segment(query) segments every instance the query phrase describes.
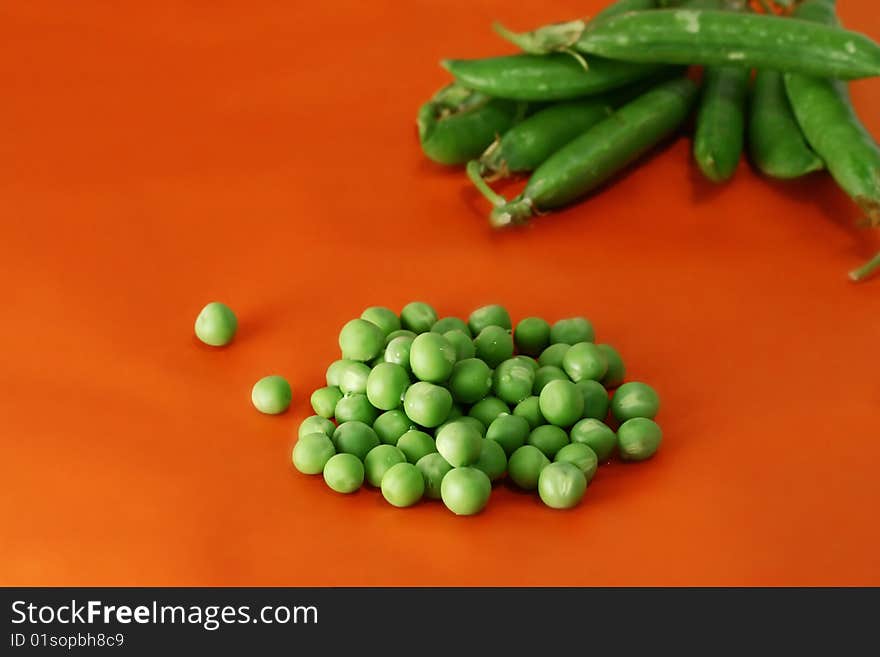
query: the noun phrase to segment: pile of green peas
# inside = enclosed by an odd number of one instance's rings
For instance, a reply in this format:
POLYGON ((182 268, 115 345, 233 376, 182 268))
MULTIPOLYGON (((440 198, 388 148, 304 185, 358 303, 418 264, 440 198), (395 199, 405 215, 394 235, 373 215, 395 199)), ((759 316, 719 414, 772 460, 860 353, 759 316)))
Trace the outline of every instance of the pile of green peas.
POLYGON ((315 414, 302 421, 291 457, 295 468, 305 475, 322 475, 327 486, 338 493, 353 493, 365 485, 378 489, 391 506, 410 507, 424 498, 439 500, 456 515, 473 515, 486 508, 494 486, 506 477, 514 487, 536 492, 548 508, 572 508, 581 501, 600 464, 616 455, 624 462, 650 459, 660 446, 662 431, 654 421, 660 404, 656 391, 642 382, 625 382, 625 365, 618 351, 609 344, 596 343, 593 325, 583 317, 564 318, 552 324, 538 317, 523 318, 514 327, 507 309, 497 304, 474 309, 466 321, 457 317, 439 317, 435 309, 425 302, 410 302, 398 314, 385 307, 372 306, 343 326, 338 341, 342 356, 327 367, 326 386, 316 389, 309 400, 315 414))

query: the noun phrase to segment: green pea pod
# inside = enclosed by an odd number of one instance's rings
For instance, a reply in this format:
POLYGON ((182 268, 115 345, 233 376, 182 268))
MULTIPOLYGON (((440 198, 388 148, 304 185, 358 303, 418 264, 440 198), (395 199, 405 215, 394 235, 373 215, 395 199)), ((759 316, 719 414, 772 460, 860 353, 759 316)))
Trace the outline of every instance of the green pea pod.
POLYGON ((462 164, 478 156, 498 136, 523 117, 526 108, 523 103, 493 98, 454 83, 442 89, 429 101, 420 108, 417 118, 418 133, 423 153, 433 161, 448 165, 462 164))
MULTIPOLYGON (((566 205, 593 190, 676 130, 686 118, 697 96, 697 84, 686 78, 679 78, 659 85, 621 108, 606 119, 595 125, 551 156, 534 172, 522 193, 510 202, 494 192, 480 179, 472 178, 477 186, 495 206, 490 216, 490 222, 496 227, 524 223, 536 213, 566 205)), ((471 163, 467 171, 472 174, 475 163, 471 163)))
POLYGON ((752 161, 762 173, 773 178, 793 179, 824 168, 823 160, 810 148, 796 120, 786 93, 782 74, 777 71, 757 71, 752 91, 749 121, 749 148, 752 161))
POLYGON ((705 177, 715 182, 724 182, 732 177, 740 160, 744 141, 745 119, 745 106, 750 74, 750 70, 742 67, 710 67, 704 70, 703 90, 697 116, 693 148, 694 158, 705 177))

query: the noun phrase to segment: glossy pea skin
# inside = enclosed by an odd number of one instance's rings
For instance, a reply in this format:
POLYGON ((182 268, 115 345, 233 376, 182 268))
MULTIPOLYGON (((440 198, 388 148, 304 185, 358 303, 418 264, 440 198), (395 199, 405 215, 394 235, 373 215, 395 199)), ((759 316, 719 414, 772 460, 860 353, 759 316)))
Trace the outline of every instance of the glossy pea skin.
POLYGON ((539 395, 543 389, 550 381, 559 380, 569 381, 568 375, 559 367, 551 365, 546 365, 538 368, 535 373, 532 391, 534 395, 539 395))
POLYGON ((383 336, 387 337, 391 333, 401 329, 400 320, 396 313, 386 307, 378 306, 373 306, 365 309, 361 315, 361 319, 369 321, 376 325, 382 330, 383 336))
POLYGON ((595 334, 594 329, 590 321, 583 317, 573 317, 558 320, 551 328, 550 337, 551 344, 562 344, 573 345, 584 342, 593 342, 595 338, 595 334))
POLYGON ((475 358, 468 358, 455 363, 447 385, 455 401, 465 404, 473 404, 484 398, 491 391, 493 380, 492 373, 488 365, 482 360, 475 358))
POLYGON ((412 506, 423 497, 425 486, 424 478, 421 471, 413 464, 404 462, 391 466, 384 474, 381 481, 381 489, 383 497, 391 504, 396 507, 401 508, 412 506))
POLYGON ((519 403, 513 410, 513 415, 524 418, 532 429, 546 423, 546 419, 543 416, 540 410, 540 404, 539 397, 535 396, 531 396, 519 403))
POLYGON ((569 443, 569 438, 564 429, 554 425, 541 425, 532 430, 527 439, 527 444, 536 447, 546 456, 550 459, 554 458, 558 451, 569 443))
POLYGON ((328 460, 323 471, 323 476, 328 487, 337 492, 345 494, 356 492, 362 485, 364 478, 364 466, 360 459, 351 454, 342 453, 335 455, 328 460))
POLYGON ((390 344, 392 340, 401 337, 407 337, 413 339, 416 337, 416 333, 407 329, 400 329, 389 333, 386 337, 386 345, 390 344))
POLYGON ((541 413, 549 423, 562 427, 569 427, 573 425, 582 417, 584 402, 580 392, 572 381, 552 380, 544 387, 539 396, 539 402, 541 413))
POLYGON ((286 379, 276 374, 261 378, 253 387, 251 397, 254 407, 263 414, 279 414, 285 412, 291 404, 292 394, 291 388, 286 379))
POLYGON ((510 408, 506 403, 496 397, 488 396, 471 406, 468 415, 480 421, 484 427, 488 427, 496 418, 504 414, 510 414, 510 408))
POLYGON ((606 344, 599 344, 598 346, 605 356, 608 365, 606 373, 600 381, 605 388, 615 388, 624 382, 626 374, 626 370, 624 362, 619 352, 613 346, 606 344))
POLYGON ((617 436, 613 430, 600 420, 592 418, 585 418, 574 425, 570 432, 570 439, 573 444, 577 443, 586 445, 594 451, 600 461, 605 461, 610 457, 617 446, 617 436))
POLYGON ((508 457, 518 448, 524 445, 532 427, 525 418, 515 415, 500 415, 490 424, 486 431, 485 438, 498 443, 508 457))
POLYGON ((550 324, 543 319, 538 317, 529 317, 521 320, 517 325, 514 332, 514 341, 517 349, 520 353, 537 358, 550 344, 550 324))
POLYGON ((489 326, 498 326, 509 331, 512 327, 511 319, 507 310, 502 306, 495 304, 491 304, 476 309, 469 315, 468 324, 470 330, 473 335, 479 335, 482 330, 489 326))
POLYGON ((452 470, 452 466, 438 453, 432 453, 424 456, 417 461, 416 466, 422 473, 425 483, 425 490, 424 495, 430 499, 440 499, 442 482, 446 474, 452 470))
POLYGON ((438 333, 427 332, 417 336, 412 343, 410 353, 410 367, 414 375, 421 380, 436 383, 444 382, 449 378, 457 359, 455 348, 447 339, 438 333))
POLYGON ((228 306, 219 302, 211 302, 202 309, 195 320, 194 329, 195 334, 200 341, 211 346, 219 347, 228 345, 233 339, 236 333, 238 324, 235 314, 228 306))
POLYGON ((574 384, 583 397, 584 403, 583 418, 592 418, 603 420, 607 417, 610 404, 608 393, 601 383, 593 380, 583 380, 574 384))
POLYGON ((366 395, 370 403, 376 408, 387 411, 395 409, 401 406, 404 393, 411 383, 407 372, 402 366, 387 362, 383 362, 375 366, 371 371, 368 377, 366 387, 366 395))
POLYGON ((544 504, 555 509, 569 509, 577 505, 582 499, 587 487, 587 480, 582 471, 575 465, 568 462, 562 461, 549 464, 540 473, 538 484, 539 495, 544 504))
POLYGON ((332 386, 339 387, 341 382, 341 377, 344 370, 348 368, 353 361, 343 359, 339 359, 332 362, 327 368, 325 377, 327 386, 332 386))
POLYGON ((537 488, 541 471, 551 463, 544 453, 533 445, 524 445, 516 450, 510 457, 508 463, 508 477, 520 488, 526 490, 533 490, 537 488))
POLYGON ((697 114, 693 151, 694 158, 705 177, 714 182, 724 182, 732 177, 740 160, 744 142, 746 102, 751 69, 737 66, 707 67, 704 72, 702 93, 697 114))
POLYGON ((499 479, 504 475, 507 465, 507 456, 504 450, 500 444, 492 440, 482 439, 480 456, 473 465, 473 467, 485 473, 489 479, 493 482, 499 479))
POLYGON ((409 302, 401 311, 400 317, 403 328, 411 331, 417 334, 428 332, 438 319, 437 314, 433 307, 426 303, 422 302, 409 302))
POLYGON ((342 360, 338 372, 339 381, 338 386, 340 390, 343 394, 362 393, 366 393, 366 385, 371 369, 369 366, 364 363, 350 360, 342 360))
POLYGON ((639 417, 653 419, 659 410, 660 400, 655 390, 646 384, 639 382, 630 382, 624 384, 617 389, 611 399, 611 410, 614 417, 620 422, 639 417))
POLYGON ((405 456, 401 450, 396 447, 391 445, 382 444, 374 447, 365 455, 364 462, 365 478, 368 484, 375 487, 380 487, 383 477, 390 468, 396 464, 406 462, 405 456))
POLYGON ((511 358, 498 365, 493 374, 493 393, 500 399, 509 404, 516 404, 531 395, 535 377, 535 371, 515 358, 511 358))
POLYGON ((362 422, 354 420, 341 423, 333 433, 332 440, 337 452, 352 454, 362 461, 369 451, 380 444, 378 436, 370 426, 362 422))
POLYGON ((521 364, 527 366, 535 374, 539 368, 539 365, 536 359, 530 356, 521 354, 514 357, 514 361, 515 360, 521 364))
POLYGON ((448 509, 457 515, 473 515, 483 510, 487 504, 491 494, 491 483, 487 475, 480 470, 471 467, 453 468, 443 477, 441 485, 441 497, 444 504, 448 509))
POLYGON ((563 369, 571 380, 575 383, 586 380, 600 380, 607 371, 608 364, 605 355, 599 347, 591 342, 581 342, 574 345, 567 351, 563 361, 563 369))
POLYGON ((443 335, 450 331, 457 330, 462 332, 470 338, 470 330, 466 322, 459 318, 450 316, 438 319, 431 328, 431 332, 438 333, 443 335))
POLYGON ((359 421, 371 426, 380 413, 369 401, 366 395, 361 393, 354 394, 348 394, 342 397, 337 404, 335 410, 335 419, 340 423, 352 421, 359 421))
POLYGON ((437 451, 434 440, 431 436, 426 433, 419 430, 412 429, 401 435, 397 443, 397 447, 404 455, 407 461, 414 464, 418 462, 422 457, 437 451))
POLYGON ((327 462, 336 452, 334 445, 328 436, 323 431, 304 435, 298 439, 292 451, 292 463, 300 473, 310 475, 321 474, 327 462))
POLYGON ((475 357, 476 351, 472 339, 465 332, 455 329, 443 333, 443 337, 452 345, 455 351, 456 360, 459 361, 475 357))
POLYGON ((480 457, 483 439, 477 431, 469 424, 456 420, 444 426, 438 431, 435 439, 436 449, 443 457, 449 463, 454 467, 462 467, 474 464, 480 457))
POLYGON ((399 336, 391 340, 386 346, 383 357, 385 362, 401 366, 406 370, 410 372, 410 358, 411 348, 414 341, 414 337, 404 336, 399 336))
POLYGON ((469 425, 482 436, 485 436, 486 432, 486 425, 480 420, 471 416, 466 415, 453 418, 451 417, 446 421, 435 429, 435 436, 445 426, 455 421, 459 421, 469 425))
POLYGON ((596 454, 589 446, 582 443, 571 443, 561 448, 556 454, 554 458, 555 462, 567 462, 571 463, 580 469, 583 473, 588 484, 593 478, 598 468, 598 458, 596 454))
POLYGON ((343 395, 339 388, 334 386, 328 386, 315 390, 312 394, 310 398, 311 405, 316 414, 326 418, 330 418, 334 416, 336 405, 343 395))
POLYGON ((388 411, 379 415, 373 423, 372 427, 383 444, 397 445, 398 441, 402 436, 413 428, 412 422, 402 410, 396 409, 388 411))
POLYGON ((408 388, 404 397, 404 409, 408 417, 421 426, 432 428, 442 424, 447 418, 452 408, 452 397, 449 391, 437 385, 427 382, 417 382, 408 388))
POLYGON ((359 318, 351 320, 345 324, 340 332, 338 341, 343 358, 363 362, 372 360, 380 354, 385 345, 385 335, 380 328, 371 322, 359 318))
POLYGON ((543 350, 538 358, 538 363, 540 367, 551 366, 561 369, 564 361, 564 357, 571 345, 566 343, 556 343, 549 346, 543 350))
POLYGON ((336 425, 328 419, 320 416, 314 415, 304 419, 298 429, 298 439, 306 435, 313 433, 322 433, 330 437, 336 429, 336 425))
POLYGON ((495 368, 503 361, 513 357, 513 339, 509 330, 499 326, 486 326, 474 339, 474 344, 476 351, 476 356, 486 362, 489 367, 495 368))
POLYGON ((650 458, 658 449, 662 440, 662 430, 654 421, 646 418, 637 417, 626 421, 618 429, 619 452, 621 459, 628 461, 641 461, 650 458))

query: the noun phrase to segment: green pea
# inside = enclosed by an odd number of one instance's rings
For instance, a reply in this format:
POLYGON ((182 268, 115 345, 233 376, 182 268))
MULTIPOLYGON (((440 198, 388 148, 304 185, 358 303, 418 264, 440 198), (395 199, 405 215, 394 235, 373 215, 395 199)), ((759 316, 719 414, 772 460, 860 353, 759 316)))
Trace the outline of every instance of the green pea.
POLYGON ((323 476, 328 487, 337 492, 347 494, 357 491, 362 485, 364 480, 364 466, 360 459, 351 454, 341 453, 331 457, 324 466, 323 476))
POLYGON ((373 429, 383 444, 396 445, 400 437, 402 436, 413 427, 412 422, 402 410, 396 409, 388 411, 379 415, 373 423, 373 429))
POLYGON ((521 364, 526 366, 532 370, 533 374, 536 373, 539 368, 539 365, 536 359, 529 356, 523 355, 518 355, 513 358, 521 364))
POLYGON ((525 399, 516 406, 512 415, 521 417, 526 420, 531 430, 538 426, 547 423, 540 410, 539 396, 532 396, 525 399))
POLYGON ((377 365, 386 362, 384 358, 384 348, 381 353, 372 360, 368 362, 370 369, 374 368, 377 365))
POLYGON ((381 490, 384 498, 395 507, 403 508, 411 506, 418 502, 424 494, 425 482, 421 471, 413 464, 402 462, 390 467, 381 479, 381 490))
POLYGON ((600 381, 605 388, 615 388, 624 382, 626 373, 625 365, 619 352, 613 347, 607 344, 600 344, 598 346, 605 356, 607 363, 607 371, 600 381))
POLYGON ((475 358, 468 358, 455 363, 448 383, 449 389, 454 399, 458 402, 466 404, 473 404, 484 398, 492 388, 492 373, 488 365, 482 360, 475 358))
POLYGON ((343 394, 362 393, 366 393, 366 385, 371 369, 369 366, 364 363, 350 360, 342 360, 343 365, 339 369, 339 381, 338 386, 343 394))
POLYGON ((336 425, 328 419, 320 416, 314 415, 303 420, 298 429, 298 438, 314 433, 323 433, 329 437, 332 435, 336 428, 336 425))
POLYGON ((436 427, 446 420, 452 408, 452 397, 449 391, 442 387, 428 382, 417 382, 408 388, 404 397, 404 409, 408 417, 416 423, 429 428, 436 427))
POLYGON ((518 323, 514 332, 514 338, 517 349, 520 353, 536 357, 540 355, 544 349, 546 349, 550 343, 550 336, 551 328, 548 322, 541 318, 535 317, 529 317, 523 319, 518 323))
POLYGON ((573 345, 583 342, 593 342, 595 338, 594 330, 591 323, 585 318, 581 317, 576 317, 558 320, 552 327, 550 333, 550 340, 551 344, 564 344, 573 345))
POLYGON ((474 340, 477 357, 485 361, 492 369, 513 356, 513 339, 508 329, 492 325, 483 329, 474 340))
POLYGON ((569 381, 567 374, 559 367, 551 365, 546 365, 538 368, 535 373, 532 390, 533 395, 539 395, 545 386, 551 381, 558 380, 569 381))
POLYGON ((632 418, 641 417, 653 419, 659 410, 660 400, 653 388, 641 382, 632 382, 621 385, 615 392, 611 401, 611 412, 620 423, 632 418))
POLYGON ((473 311, 470 316, 468 321, 468 325, 473 335, 478 335, 485 328, 489 326, 497 326, 509 331, 512 327, 510 315, 506 309, 502 306, 493 304, 484 306, 473 311))
POLYGON ((554 459, 557 462, 568 462, 578 467, 583 473, 588 484, 593 479, 598 467, 598 458, 595 452, 588 446, 582 443, 571 443, 561 448, 557 453, 554 459))
POLYGON ((445 332, 443 335, 453 347, 455 351, 457 361, 475 357, 476 351, 472 339, 463 331, 455 329, 445 332))
POLYGON ((431 328, 431 332, 442 334, 445 335, 448 331, 457 330, 462 332, 470 338, 470 330, 466 322, 457 317, 445 317, 436 321, 431 328))
POLYGON ((406 337, 414 339, 418 335, 414 332, 407 329, 401 329, 389 333, 386 337, 386 345, 390 343, 393 340, 399 337, 406 337))
POLYGON ((443 478, 441 485, 441 497, 443 502, 448 509, 457 515, 473 515, 483 510, 487 504, 491 493, 491 482, 485 473, 475 468, 464 467, 451 469, 443 478))
POLYGON ((326 418, 330 418, 334 416, 336 405, 343 395, 339 388, 334 386, 328 386, 315 390, 312 394, 310 398, 311 405, 316 414, 326 418))
POLYGON ((641 417, 636 417, 623 422, 618 430, 619 454, 622 459, 628 461, 640 461, 650 458, 658 449, 662 440, 662 430, 653 420, 641 417))
POLYGON ((422 473, 425 483, 425 497, 432 499, 440 499, 442 482, 446 474, 452 470, 452 466, 448 464, 439 453, 435 452, 424 456, 417 461, 416 466, 422 473))
POLYGON ((477 431, 469 424, 457 420, 446 425, 436 433, 436 449, 443 457, 449 463, 454 467, 461 467, 473 464, 479 459, 481 451, 483 439, 477 431))
POLYGON ((396 314, 388 308, 379 306, 374 306, 366 308, 361 315, 361 319, 369 321, 379 327, 383 333, 383 337, 387 337, 391 333, 401 329, 400 320, 396 314))
POLYGON ((259 411, 266 414, 279 414, 285 412, 291 404, 292 394, 290 385, 282 376, 272 375, 260 379, 253 387, 251 396, 254 407, 259 411))
POLYGON ((378 436, 370 426, 360 421, 354 420, 343 422, 337 427, 332 436, 332 440, 338 452, 352 454, 362 461, 370 450, 380 444, 378 436))
POLYGON ((372 448, 365 456, 364 461, 365 478, 368 484, 378 488, 382 483, 383 477, 390 468, 395 465, 406 461, 405 456, 400 449, 392 445, 382 444, 372 448))
POLYGON ((495 481, 501 478, 506 470, 507 464, 507 457, 505 452, 501 445, 495 441, 483 439, 481 443, 481 450, 480 455, 473 467, 484 472, 491 481, 495 481))
POLYGON ((429 332, 418 335, 414 340, 411 346, 410 357, 410 364, 413 374, 421 380, 436 383, 445 382, 449 377, 457 360, 455 348, 446 338, 439 334, 429 332))
POLYGON ((516 404, 531 395, 533 385, 536 373, 528 366, 523 364, 517 358, 512 358, 500 363, 493 373, 493 391, 497 397, 510 404, 516 404))
POLYGON ((366 394, 369 401, 374 407, 383 410, 392 410, 398 408, 402 403, 403 396, 410 383, 409 377, 405 369, 399 365, 383 362, 374 367, 369 374, 366 386, 366 394))
POLYGON ((573 426, 570 432, 570 438, 572 442, 587 445, 594 451, 600 461, 605 461, 610 457, 617 445, 617 437, 613 430, 600 420, 586 417, 573 426))
POLYGON ((414 464, 418 462, 422 457, 437 451, 433 438, 426 433, 419 430, 412 429, 403 434, 399 439, 397 443, 398 449, 404 454, 407 461, 414 464))
POLYGON ((605 355, 598 346, 590 342, 581 342, 572 346, 566 353, 563 360, 563 368, 573 382, 584 380, 599 380, 606 374, 608 365, 605 355))
POLYGON ((480 421, 484 427, 488 427, 496 418, 503 414, 510 414, 510 409, 506 403, 495 397, 487 396, 472 406, 469 412, 470 416, 480 421))
POLYGON ((377 419, 379 412, 369 401, 365 394, 356 393, 346 395, 342 397, 337 404, 335 410, 335 419, 340 423, 352 421, 358 421, 370 425, 377 419))
POLYGON ((339 387, 342 379, 342 374, 354 361, 343 359, 339 359, 332 362, 326 371, 326 377, 327 386, 334 386, 339 387))
POLYGON ((486 439, 497 442, 503 449, 506 455, 510 456, 515 450, 524 445, 531 429, 528 421, 525 418, 515 415, 502 415, 498 417, 491 423, 486 432, 486 439))
POLYGON ((549 459, 536 447, 532 445, 524 445, 516 450, 510 457, 508 464, 508 474, 512 481, 520 488, 526 490, 535 490, 538 485, 539 476, 542 470, 551 463, 549 459))
POLYGON ((400 317, 403 328, 410 330, 417 334, 428 332, 438 319, 437 314, 433 307, 426 303, 420 302, 411 302, 402 309, 400 317))
POLYGON ((532 430, 527 439, 527 444, 537 447, 543 454, 549 458, 553 458, 559 450, 569 443, 569 438, 564 429, 554 425, 541 425, 532 430))
POLYGON ((564 357, 570 347, 568 343, 557 343, 549 346, 542 351, 538 359, 539 366, 553 366, 561 369, 563 365, 564 357))
POLYGON ((610 404, 610 401, 607 390, 597 381, 587 379, 575 383, 576 387, 582 395, 584 402, 584 409, 581 417, 603 420, 607 417, 610 404))
POLYGON ((538 482, 538 489, 539 495, 544 504, 554 509, 567 509, 576 506, 582 499, 587 487, 587 480, 582 471, 574 464, 563 461, 549 464, 541 471, 538 482))
POLYGON ((307 434, 298 439, 292 451, 292 461, 297 470, 304 474, 313 475, 322 473, 326 463, 336 452, 331 440, 324 432, 307 434))
POLYGON ((411 347, 415 339, 408 336, 399 336, 390 341, 387 345, 383 357, 385 362, 391 363, 403 367, 406 371, 410 371, 410 359, 411 347))
POLYGON ((371 322, 363 319, 353 319, 346 323, 339 334, 339 344, 343 358, 358 361, 369 361, 380 354, 385 344, 385 335, 380 328, 371 322))
POLYGON ((461 406, 457 403, 454 402, 445 422, 448 422, 463 416, 463 412, 461 406))
POLYGON ((576 423, 582 416, 584 405, 583 397, 573 382, 561 380, 552 380, 542 390, 539 397, 540 410, 545 418, 552 424, 563 427, 569 427, 576 423))
POLYGON ((218 347, 228 345, 233 339, 237 330, 237 319, 233 311, 223 303, 217 302, 211 302, 202 309, 197 317, 194 327, 195 334, 199 340, 208 345, 218 347))
POLYGON ((442 424, 435 429, 435 435, 446 425, 456 421, 460 421, 471 426, 482 436, 484 436, 486 432, 486 426, 477 418, 469 416, 460 416, 456 418, 450 417, 442 424))

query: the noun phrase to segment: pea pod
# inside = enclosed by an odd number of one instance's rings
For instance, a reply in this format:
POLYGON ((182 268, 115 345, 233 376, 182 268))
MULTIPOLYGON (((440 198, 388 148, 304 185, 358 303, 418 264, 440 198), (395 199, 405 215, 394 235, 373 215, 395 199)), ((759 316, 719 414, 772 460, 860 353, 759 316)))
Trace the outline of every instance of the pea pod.
POLYGON ((551 156, 534 172, 522 193, 510 202, 491 190, 479 176, 475 176, 475 163, 468 165, 468 172, 474 183, 495 206, 490 216, 490 222, 496 227, 524 223, 536 213, 563 206, 590 192, 673 132, 686 118, 697 95, 697 86, 688 78, 679 78, 659 85, 623 107, 606 119, 595 125, 551 156))
POLYGON ((492 141, 522 117, 526 109, 523 103, 492 98, 457 84, 452 84, 442 89, 429 101, 420 108, 417 118, 418 134, 423 151, 430 159, 441 164, 451 165, 463 163, 478 156, 492 141))

